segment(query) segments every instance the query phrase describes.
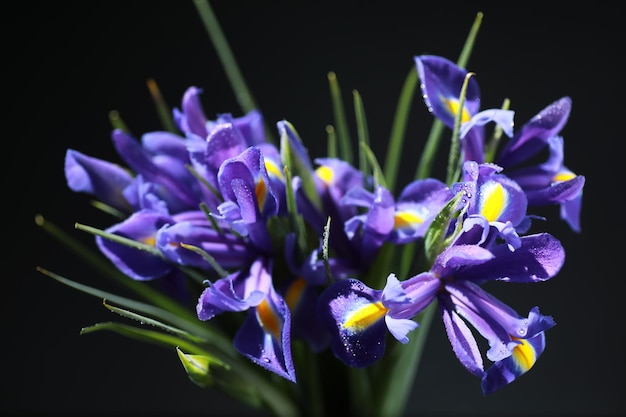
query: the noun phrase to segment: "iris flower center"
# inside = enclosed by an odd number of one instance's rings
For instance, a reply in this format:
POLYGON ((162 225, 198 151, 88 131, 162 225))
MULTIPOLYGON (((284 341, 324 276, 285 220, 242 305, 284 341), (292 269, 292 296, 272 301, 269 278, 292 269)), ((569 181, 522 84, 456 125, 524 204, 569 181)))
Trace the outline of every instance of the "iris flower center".
POLYGON ((362 330, 368 327, 377 321, 385 315, 389 309, 387 308, 380 301, 375 303, 370 303, 358 309, 350 314, 345 322, 342 327, 356 331, 362 330))

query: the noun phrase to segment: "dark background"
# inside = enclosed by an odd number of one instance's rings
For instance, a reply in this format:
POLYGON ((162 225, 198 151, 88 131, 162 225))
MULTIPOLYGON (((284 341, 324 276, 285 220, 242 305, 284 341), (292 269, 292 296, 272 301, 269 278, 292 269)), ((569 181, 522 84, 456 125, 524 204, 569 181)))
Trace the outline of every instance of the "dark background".
MULTIPOLYGON (((491 396, 482 397, 479 381, 466 372, 454 357, 439 319, 433 323, 407 415, 495 415, 596 416, 622 414, 626 407, 620 381, 624 376, 623 339, 623 217, 623 144, 625 110, 623 52, 624 26, 615 3, 585 2, 578 8, 567 2, 376 2, 237 2, 221 0, 212 3, 251 90, 270 124, 284 118, 293 123, 315 157, 324 155, 325 128, 332 120, 326 72, 336 71, 348 108, 352 105, 351 90, 358 89, 364 101, 373 148, 382 161, 399 90, 417 54, 437 54, 456 60, 477 11, 485 15, 468 68, 475 73, 482 90, 482 108, 497 107, 508 96, 518 127, 554 100, 568 94, 574 101, 570 119, 564 130, 567 167, 586 177, 581 234, 572 233, 558 218, 558 209, 546 210, 546 229, 561 239, 568 256, 560 275, 548 282, 529 286, 499 285, 494 293, 523 314, 536 304, 558 322, 547 334, 548 348, 535 367, 525 376, 491 396)), ((74 222, 104 226, 85 196, 73 194, 65 185, 62 162, 67 147, 105 159, 116 160, 109 136, 108 112, 117 109, 133 131, 141 133, 161 128, 145 80, 154 77, 170 107, 178 106, 184 90, 192 84, 204 89, 202 100, 209 118, 220 112, 241 113, 210 41, 191 1, 172 2, 16 2, 2 13, 3 46, 2 201, 6 225, 2 301, 1 412, 11 414, 145 414, 207 415, 243 414, 244 408, 216 393, 200 389, 188 381, 175 353, 106 332, 80 336, 80 328, 113 318, 98 299, 68 288, 35 271, 38 265, 80 282, 114 290, 33 223, 38 212, 89 245, 91 238, 73 228, 74 222)), ((408 147, 400 163, 405 182, 412 175, 431 119, 417 94, 412 111, 408 147)))

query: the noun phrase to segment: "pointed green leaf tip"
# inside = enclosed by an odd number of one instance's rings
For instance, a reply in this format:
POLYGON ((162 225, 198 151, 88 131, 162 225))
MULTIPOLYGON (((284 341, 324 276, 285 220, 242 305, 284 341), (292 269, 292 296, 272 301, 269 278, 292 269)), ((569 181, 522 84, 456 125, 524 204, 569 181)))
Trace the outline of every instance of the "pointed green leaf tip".
POLYGON ((178 347, 176 348, 178 356, 182 363, 191 381, 202 388, 210 387, 214 385, 214 381, 210 371, 211 365, 217 365, 229 369, 228 365, 213 357, 202 355, 192 355, 183 353, 178 347))
POLYGON ((446 231, 452 220, 454 218, 458 215, 458 203, 463 193, 458 193, 445 205, 437 215, 427 230, 424 240, 424 248, 429 264, 432 264, 436 256, 444 250, 445 246, 445 239, 446 231))

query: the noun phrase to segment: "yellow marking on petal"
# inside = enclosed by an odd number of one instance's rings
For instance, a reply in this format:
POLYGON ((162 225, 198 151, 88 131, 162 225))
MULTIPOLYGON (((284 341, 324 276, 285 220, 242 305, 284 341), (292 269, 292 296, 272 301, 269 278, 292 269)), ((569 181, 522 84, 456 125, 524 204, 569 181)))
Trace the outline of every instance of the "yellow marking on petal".
POLYGON ((277 340, 281 340, 281 324, 282 320, 278 317, 271 305, 267 301, 265 298, 256 308, 256 315, 260 325, 267 332, 271 333, 277 340))
POLYGON ((284 297, 287 304, 289 308, 293 310, 293 309, 299 302, 303 292, 306 286, 306 281, 303 277, 299 277, 289 286, 284 297))
POLYGON ((552 181, 555 182, 561 182, 570 180, 576 177, 576 176, 577 175, 572 172, 568 171, 562 171, 558 173, 553 177, 552 181))
POLYGON ((513 340, 521 343, 516 345, 513 350, 512 356, 516 363, 520 368, 522 372, 526 372, 535 364, 536 360, 536 353, 533 346, 525 339, 519 339, 515 337, 512 337, 513 340))
POLYGON ((481 192, 482 196, 480 213, 490 222, 497 220, 504 210, 508 199, 508 194, 502 185, 497 182, 489 182, 481 187, 481 192))
POLYGON ((283 173, 279 167, 273 161, 266 159, 265 160, 265 167, 268 173, 269 174, 279 179, 284 182, 284 178, 283 173))
MULTIPOLYGON (((442 99, 445 106, 450 113, 456 117, 459 110, 459 101, 456 99, 446 99, 442 99)), ((469 121, 471 117, 466 107, 464 107, 462 112, 461 119, 461 124, 469 121)))
POLYGON ((422 224, 424 221, 424 219, 412 212, 403 211, 405 212, 396 212, 394 216, 394 229, 399 229, 408 228, 416 224, 422 224))
POLYGON ((261 176, 255 186, 255 193, 259 207, 261 210, 264 205, 267 194, 267 186, 263 178, 261 176))
POLYGON ((326 166, 321 166, 317 168, 315 172, 319 178, 329 185, 331 184, 334 178, 334 172, 330 167, 326 166))
POLYGON ((151 236, 144 238, 140 239, 141 242, 147 245, 154 246, 156 246, 156 240, 155 236, 151 236))
POLYGON ((344 328, 349 328, 356 332, 366 328, 370 326, 383 317, 389 309, 384 306, 381 301, 374 303, 370 303, 353 312, 348 318, 343 325, 344 328))

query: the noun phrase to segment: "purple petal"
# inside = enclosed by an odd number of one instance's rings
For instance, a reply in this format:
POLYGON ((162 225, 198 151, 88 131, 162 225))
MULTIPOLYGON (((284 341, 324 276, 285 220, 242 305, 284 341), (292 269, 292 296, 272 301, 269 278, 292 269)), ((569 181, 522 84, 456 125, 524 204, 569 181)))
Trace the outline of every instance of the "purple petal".
POLYGON ((87 156, 75 150, 70 149, 66 152, 64 169, 66 180, 69 188, 73 191, 89 193, 104 203, 125 212, 131 212, 132 208, 128 201, 124 197, 123 190, 131 183, 133 179, 130 173, 118 165, 107 161, 87 156))
POLYGON ((570 114, 572 101, 569 97, 564 97, 552 103, 535 116, 518 131, 511 140, 506 143, 496 160, 498 164, 504 167, 510 167, 529 159, 546 146, 549 139, 558 134, 566 123, 570 114))
POLYGON ((354 367, 364 367, 372 364, 382 357, 385 350, 387 329, 384 317, 384 310, 380 301, 382 292, 368 288, 361 282, 355 279, 347 279, 337 281, 321 293, 318 303, 317 313, 321 323, 331 334, 331 349, 336 357, 345 364, 354 367))
POLYGON ((561 268, 565 259, 565 251, 559 240, 547 233, 521 236, 521 246, 512 253, 505 243, 490 249, 494 256, 491 260, 471 267, 465 268, 457 273, 457 278, 479 283, 492 280, 498 280, 512 282, 534 282, 547 280, 555 276, 561 268))
MULTIPOLYGON (((458 109, 459 99, 467 71, 444 57, 423 55, 414 57, 421 85, 422 94, 427 108, 449 128, 453 128, 456 115, 458 109)), ((462 122, 467 122, 480 110, 480 93, 478 84, 475 77, 471 77, 468 82, 464 104, 462 122)))
POLYGON ((237 332, 234 339, 234 345, 237 351, 262 367, 292 382, 296 382, 295 370, 291 355, 291 342, 290 333, 291 323, 290 312, 284 300, 271 288, 261 303, 249 312, 243 324, 237 332))
MULTIPOLYGON (((102 253, 121 271, 135 280, 150 280, 164 276, 171 271, 172 267, 160 257, 99 236, 95 239, 102 253)), ((156 234, 161 227, 174 222, 172 218, 159 212, 143 210, 133 214, 127 219, 105 230, 108 233, 114 234, 147 244, 154 245, 156 234)))

